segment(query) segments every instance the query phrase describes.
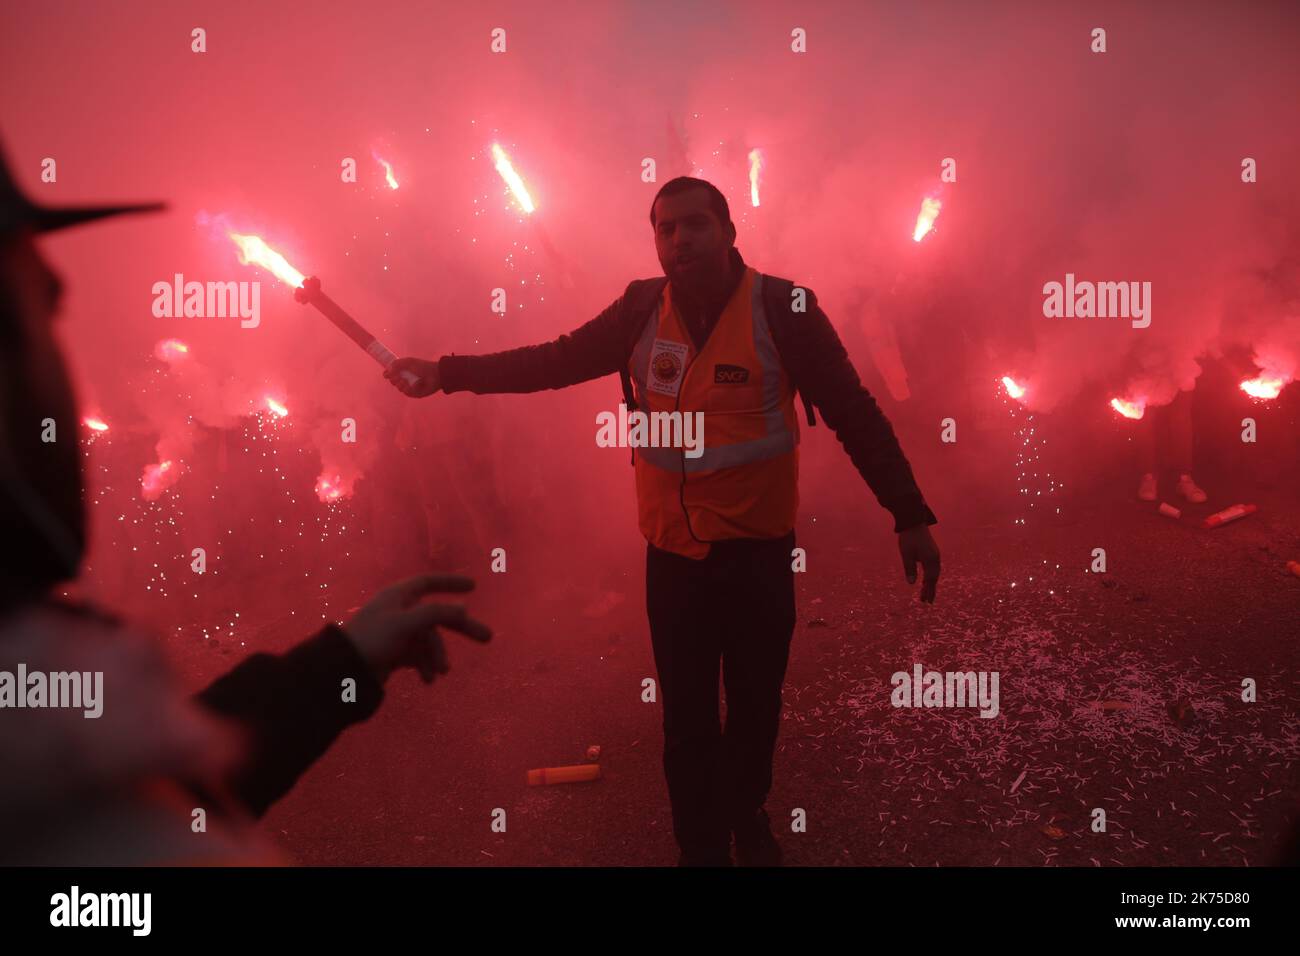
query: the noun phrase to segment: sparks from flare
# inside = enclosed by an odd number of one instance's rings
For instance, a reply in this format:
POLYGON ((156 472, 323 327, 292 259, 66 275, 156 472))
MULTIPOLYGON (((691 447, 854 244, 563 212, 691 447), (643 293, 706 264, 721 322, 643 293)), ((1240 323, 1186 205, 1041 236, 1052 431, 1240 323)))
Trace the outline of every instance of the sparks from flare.
POLYGON ((932 229, 942 207, 941 201, 934 197, 925 197, 922 201, 922 205, 916 221, 913 236, 914 242, 920 242, 932 229))
POLYGON ((527 214, 532 214, 536 207, 522 179, 516 171, 509 157, 498 143, 493 143, 491 148, 496 170, 506 183, 516 200, 527 214))
POLYGON ((281 254, 269 247, 261 237, 253 235, 243 235, 233 232, 227 233, 237 246, 240 262, 245 265, 252 264, 268 270, 280 280, 295 289, 303 285, 305 276, 289 264, 281 254))
POLYGON ((1047 439, 1040 437, 1034 414, 1021 408, 1023 404, 1011 388, 1017 384, 1008 376, 1003 376, 999 382, 1010 417, 1017 428, 1016 436, 1019 440, 1016 450, 1015 468, 1018 494, 1026 504, 1027 510, 1025 516, 1014 518, 1013 523, 1020 526, 1027 525, 1027 512, 1035 510, 1041 505, 1044 509, 1051 507, 1055 514, 1060 514, 1060 507, 1050 501, 1055 492, 1064 487, 1064 483, 1059 483, 1040 461, 1047 439), (1012 398, 1013 402, 1007 402, 1005 398, 1012 398))

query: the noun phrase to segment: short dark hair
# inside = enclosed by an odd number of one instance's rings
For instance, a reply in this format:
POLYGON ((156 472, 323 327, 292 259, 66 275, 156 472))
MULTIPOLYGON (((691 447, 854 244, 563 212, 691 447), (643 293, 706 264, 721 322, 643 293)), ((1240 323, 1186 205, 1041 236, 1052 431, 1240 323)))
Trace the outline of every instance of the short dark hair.
POLYGON ((662 186, 656 195, 650 210, 650 219, 652 226, 656 225, 654 208, 659 198, 666 195, 672 195, 699 188, 706 190, 710 195, 710 208, 724 227, 731 222, 729 206, 725 197, 719 189, 711 183, 702 179, 686 176, 680 176, 669 181, 662 186))

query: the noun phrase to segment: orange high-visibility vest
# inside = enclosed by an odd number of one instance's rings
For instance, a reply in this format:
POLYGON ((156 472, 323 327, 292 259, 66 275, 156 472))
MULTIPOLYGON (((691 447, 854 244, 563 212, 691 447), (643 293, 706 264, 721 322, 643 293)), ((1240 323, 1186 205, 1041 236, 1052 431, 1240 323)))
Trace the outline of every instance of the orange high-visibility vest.
POLYGON ((793 530, 798 504, 797 482, 799 429, 789 377, 782 367, 764 310, 762 290, 764 275, 749 267, 701 351, 697 349, 673 302, 668 283, 631 356, 628 366, 639 410, 646 413, 703 413, 703 453, 691 458, 682 447, 635 447, 634 454, 640 529, 648 541, 661 549, 697 559, 707 557, 710 542, 738 538, 779 538, 793 530))

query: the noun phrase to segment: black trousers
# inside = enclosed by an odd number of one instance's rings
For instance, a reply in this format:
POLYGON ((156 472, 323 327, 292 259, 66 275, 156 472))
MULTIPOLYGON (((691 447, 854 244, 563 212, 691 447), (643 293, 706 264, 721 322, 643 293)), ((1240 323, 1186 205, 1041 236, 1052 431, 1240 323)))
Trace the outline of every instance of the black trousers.
POLYGON ((795 620, 792 532, 782 539, 725 541, 712 544, 709 556, 700 562, 647 545, 647 607, 664 717, 664 764, 677 842, 684 853, 703 858, 727 856, 732 825, 761 809, 771 786, 772 764, 782 705, 781 693, 795 620), (725 729, 719 723, 719 681, 720 663, 727 710, 725 729))

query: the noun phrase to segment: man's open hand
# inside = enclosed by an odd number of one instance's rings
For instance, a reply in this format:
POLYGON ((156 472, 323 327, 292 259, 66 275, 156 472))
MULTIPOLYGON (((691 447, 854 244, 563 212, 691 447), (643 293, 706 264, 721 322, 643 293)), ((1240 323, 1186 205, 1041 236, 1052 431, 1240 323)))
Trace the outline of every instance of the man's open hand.
POLYGON ((441 386, 438 362, 424 360, 412 357, 403 357, 395 360, 386 368, 384 375, 393 385, 409 397, 425 397, 438 391, 441 386), (409 373, 418 380, 413 384, 403 372, 409 373))
POLYGON ((437 592, 466 592, 473 589, 475 583, 469 577, 424 575, 411 578, 386 588, 360 609, 342 628, 382 685, 393 670, 406 666, 417 669, 426 683, 432 683, 437 675, 448 673, 449 664, 438 627, 447 627, 482 643, 491 639, 491 629, 468 616, 465 607, 457 604, 420 603, 422 597, 437 592))
POLYGON ((903 563, 906 579, 909 584, 915 584, 917 577, 916 567, 919 562, 923 569, 923 578, 920 599, 928 604, 935 601, 937 583, 940 573, 940 552, 927 526, 922 525, 899 532, 899 548, 903 563))

